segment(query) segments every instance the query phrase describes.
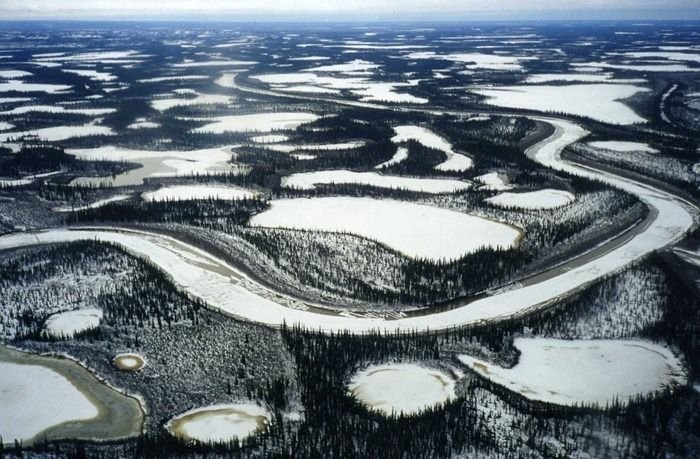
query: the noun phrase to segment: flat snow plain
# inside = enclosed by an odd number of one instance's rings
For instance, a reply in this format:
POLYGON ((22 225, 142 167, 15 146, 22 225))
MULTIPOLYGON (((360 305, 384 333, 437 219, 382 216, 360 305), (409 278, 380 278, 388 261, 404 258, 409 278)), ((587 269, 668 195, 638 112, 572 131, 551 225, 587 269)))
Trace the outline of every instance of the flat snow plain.
POLYGON ((685 376, 681 362, 668 348, 642 340, 565 340, 538 338, 516 338, 514 344, 521 353, 519 361, 512 369, 506 369, 465 355, 459 356, 459 360, 485 377, 530 399, 565 405, 594 405, 603 406, 617 401, 624 404, 637 396, 650 394, 685 382, 685 376))
POLYGON ((520 231, 510 226, 475 216, 436 207, 395 200, 343 197, 307 198, 273 200, 269 209, 253 217, 248 224, 252 226, 349 233, 375 240, 409 257, 436 260, 450 260, 458 258, 484 247, 499 248, 509 248, 516 245, 521 235, 520 231))
POLYGON ((452 193, 469 189, 472 185, 468 182, 451 179, 437 179, 406 177, 385 175, 374 172, 357 172, 346 170, 330 170, 314 172, 296 173, 282 179, 282 187, 308 190, 315 189, 318 184, 355 184, 372 186, 380 188, 399 189, 436 194, 443 193, 452 193))
POLYGON ((572 193, 563 190, 549 189, 544 189, 540 190, 527 192, 505 192, 484 200, 487 202, 498 207, 540 210, 552 209, 564 206, 574 201, 575 197, 572 193))
POLYGON ((570 85, 534 85, 506 86, 491 88, 475 88, 470 91, 485 97, 487 104, 510 108, 569 113, 594 119, 605 123, 625 125, 647 122, 622 101, 640 92, 649 92, 648 88, 626 84, 572 84, 570 85))

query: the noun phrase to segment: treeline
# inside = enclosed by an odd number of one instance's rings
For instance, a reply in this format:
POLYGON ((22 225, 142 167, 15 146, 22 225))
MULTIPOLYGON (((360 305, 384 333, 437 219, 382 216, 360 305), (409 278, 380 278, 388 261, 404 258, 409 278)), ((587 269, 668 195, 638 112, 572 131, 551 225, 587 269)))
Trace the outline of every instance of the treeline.
POLYGON ((268 207, 268 203, 264 200, 256 198, 246 198, 228 201, 213 199, 203 199, 182 201, 128 202, 115 202, 99 207, 72 212, 68 218, 69 223, 92 223, 107 222, 130 223, 181 223, 229 232, 234 226, 244 224, 253 214, 261 212, 268 207))

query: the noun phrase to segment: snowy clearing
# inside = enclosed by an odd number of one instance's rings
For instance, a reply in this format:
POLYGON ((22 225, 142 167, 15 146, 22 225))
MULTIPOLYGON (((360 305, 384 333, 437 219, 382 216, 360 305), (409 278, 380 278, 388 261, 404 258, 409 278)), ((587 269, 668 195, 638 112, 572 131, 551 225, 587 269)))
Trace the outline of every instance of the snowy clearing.
POLYGON ((229 186, 201 185, 175 185, 161 188, 155 191, 142 193, 142 199, 147 202, 168 201, 201 200, 209 199, 224 200, 251 199, 258 195, 254 192, 235 187, 229 186))
POLYGON ((476 69, 507 71, 522 71, 523 69, 521 62, 534 59, 530 57, 522 57, 477 53, 463 53, 437 54, 434 52, 416 52, 405 55, 406 59, 435 59, 467 64, 464 67, 471 70, 476 69))
POLYGON ((380 169, 384 167, 388 167, 393 165, 398 164, 407 159, 408 155, 408 149, 403 147, 398 147, 396 153, 390 159, 373 167, 376 169, 380 169))
POLYGON ((575 115, 587 117, 600 121, 612 124, 626 125, 647 122, 621 101, 641 92, 650 92, 647 88, 625 84, 574 84, 561 86, 549 85, 536 85, 506 86, 494 88, 475 88, 470 91, 487 98, 484 103, 508 108, 525 109, 547 112, 552 111, 569 113, 575 115))
POLYGON ((282 187, 308 190, 315 189, 318 184, 356 184, 373 186, 381 188, 399 189, 436 194, 441 193, 452 193, 469 189, 471 184, 460 180, 419 178, 384 175, 374 172, 355 172, 347 170, 330 170, 293 174, 282 179, 282 187))
POLYGON ((535 210, 552 209, 566 205, 574 201, 575 197, 572 193, 563 190, 549 189, 544 189, 530 192, 505 192, 490 198, 485 199, 486 202, 499 207, 506 208, 534 209, 535 210))
POLYGON ((399 414, 416 414, 428 408, 443 404, 455 397, 455 381, 443 372, 408 363, 390 363, 381 365, 374 365, 355 374, 352 378, 348 387, 351 394, 370 409, 379 411, 386 415, 399 414))
POLYGON ((31 83, 26 83, 20 80, 11 80, 0 84, 0 92, 7 92, 11 91, 22 92, 43 92, 49 94, 59 94, 64 93, 72 88, 72 86, 68 85, 45 84, 31 83))
POLYGON ((63 339, 69 339, 81 332, 93 329, 98 327, 103 316, 103 311, 92 308, 63 312, 51 315, 46 321, 41 335, 54 338, 63 339))
POLYGON ((106 72, 100 72, 93 70, 71 69, 62 69, 62 71, 69 73, 78 74, 76 75, 87 77, 95 81, 111 81, 116 80, 116 76, 110 73, 106 72))
POLYGON ((435 166, 435 170, 448 171, 464 171, 473 167, 473 163, 471 159, 464 155, 454 152, 452 145, 445 139, 434 133, 428 129, 420 126, 408 125, 403 125, 394 127, 395 136, 391 140, 395 143, 401 143, 410 140, 414 140, 420 143, 426 147, 439 150, 446 154, 447 160, 435 166))
POLYGON ((197 97, 183 98, 174 98, 156 99, 151 101, 151 106, 156 110, 161 111, 161 112, 175 107, 186 106, 204 105, 225 104, 231 104, 234 100, 232 97, 219 94, 205 94, 195 93, 197 97))
POLYGON ((269 209, 251 218, 249 224, 253 226, 333 232, 346 232, 377 241, 412 258, 424 258, 434 260, 447 260, 456 259, 485 247, 498 248, 510 248, 516 246, 522 233, 511 226, 462 213, 430 206, 383 199, 335 197, 308 199, 285 199, 272 201, 269 209))
POLYGON ((193 441, 219 443, 229 442, 234 439, 243 439, 264 428, 271 419, 270 415, 264 408, 252 403, 238 403, 236 404, 225 404, 202 407, 188 411, 170 420, 166 425, 167 430, 175 436, 187 441, 193 441))
POLYGON ((200 133, 209 133, 220 134, 226 132, 267 132, 279 130, 291 130, 303 124, 312 122, 319 118, 317 115, 310 113, 288 112, 275 112, 273 113, 262 113, 246 115, 238 115, 218 117, 215 122, 207 124, 201 127, 193 129, 191 132, 200 133))
POLYGON ((595 148, 603 149, 621 152, 637 152, 635 151, 650 153, 658 153, 659 151, 645 143, 625 141, 594 141, 587 144, 595 148))
POLYGON ((107 136, 114 135, 114 131, 108 127, 90 123, 82 125, 60 126, 43 128, 16 132, 3 132, 0 136, 0 142, 7 142, 9 139, 27 136, 34 136, 47 141, 59 141, 77 137, 83 137, 97 135, 105 135, 107 136))
POLYGON ((66 378, 51 369, 38 365, 29 365, 0 361, 0 404, 2 411, 0 418, 0 433, 3 443, 10 443, 15 440, 28 441, 48 428, 65 422, 91 419, 97 417, 99 413, 97 407, 66 378))
POLYGON ((464 355, 458 356, 461 362, 481 375, 530 399, 565 405, 595 405, 603 407, 617 401, 624 404, 637 396, 649 394, 685 383, 685 374, 682 364, 667 347, 640 340, 564 340, 537 338, 517 338, 514 343, 521 353, 518 363, 510 370, 464 355))
POLYGON ((17 107, 7 111, 0 112, 0 115, 15 115, 36 112, 63 114, 78 114, 90 116, 96 116, 108 114, 116 112, 116 109, 112 108, 99 108, 87 109, 81 108, 75 109, 67 108, 64 106, 38 105, 31 105, 29 106, 25 106, 17 107))
POLYGON ((491 172, 474 178, 473 179, 483 184, 477 188, 478 190, 499 191, 504 191, 509 190, 513 188, 512 186, 507 184, 504 179, 504 174, 496 172, 491 172))

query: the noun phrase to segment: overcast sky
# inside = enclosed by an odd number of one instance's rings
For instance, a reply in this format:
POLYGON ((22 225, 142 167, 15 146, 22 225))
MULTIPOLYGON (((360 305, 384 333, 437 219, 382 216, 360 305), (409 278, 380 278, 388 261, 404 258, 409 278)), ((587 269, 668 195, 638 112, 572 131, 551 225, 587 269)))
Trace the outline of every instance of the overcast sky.
POLYGON ((336 19, 361 18, 383 20, 420 19, 644 19, 700 19, 700 0, 0 0, 0 19, 80 19, 99 18, 118 19, 122 18, 233 19, 336 19))

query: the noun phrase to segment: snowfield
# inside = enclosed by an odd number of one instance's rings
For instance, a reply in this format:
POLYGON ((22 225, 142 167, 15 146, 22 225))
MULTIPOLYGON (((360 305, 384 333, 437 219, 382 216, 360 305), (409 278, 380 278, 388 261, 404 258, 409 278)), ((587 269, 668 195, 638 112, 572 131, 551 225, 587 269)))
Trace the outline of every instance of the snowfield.
POLYGON ((65 422, 87 420, 97 417, 99 413, 97 407, 66 378, 51 369, 38 365, 29 365, 0 361, 0 436, 5 444, 11 443, 16 439, 20 441, 27 441, 49 428, 65 422))
POLYGON ((443 372, 408 363, 390 363, 381 365, 373 365, 355 374, 349 383, 348 390, 353 396, 370 409, 379 411, 386 415, 399 414, 416 414, 428 408, 443 404, 455 397, 455 381, 443 372))
POLYGON ((509 190, 513 188, 512 186, 507 184, 503 178, 504 174, 501 174, 497 172, 491 172, 474 178, 473 179, 483 184, 477 188, 480 190, 497 191, 504 191, 509 190))
POLYGON ((648 88, 626 84, 574 84, 561 86, 553 85, 536 85, 506 86, 491 88, 474 88, 469 91, 485 97, 486 104, 510 108, 535 110, 544 112, 557 111, 590 118, 607 123, 625 125, 647 122, 621 101, 641 92, 650 92, 648 88))
POLYGON ((410 53, 405 56, 408 59, 420 60, 421 59, 432 59, 445 60, 458 63, 466 64, 464 67, 471 70, 480 69, 502 71, 522 71, 523 69, 521 62, 533 59, 529 57, 521 57, 479 53, 463 53, 437 54, 428 50, 427 52, 420 52, 410 53))
POLYGON ((114 135, 114 131, 110 128, 106 126, 101 126, 90 123, 82 125, 61 126, 42 128, 31 130, 16 132, 3 132, 0 136, 0 142, 6 142, 10 139, 14 138, 18 138, 31 135, 47 141, 59 141, 77 137, 83 137, 97 135, 103 135, 107 136, 114 135))
POLYGON ((408 149, 403 147, 398 147, 396 153, 388 160, 379 164, 374 167, 375 169, 379 169, 401 163, 403 161, 408 158, 408 149))
POLYGON ((271 416, 264 408, 252 403, 229 404, 215 405, 190 410, 170 420, 166 425, 167 430, 172 434, 184 440, 193 440, 203 442, 222 443, 237 439, 243 439, 264 428, 266 424, 270 422, 271 416))
POLYGON ((247 199, 254 198, 257 194, 251 191, 229 186, 201 185, 179 185, 177 186, 170 186, 161 188, 155 191, 142 193, 142 199, 147 202, 164 201, 205 200, 205 199, 228 200, 247 199))
POLYGON ((216 121, 194 129, 190 132, 201 133, 209 133, 220 134, 226 132, 267 132, 279 130, 291 130, 303 124, 312 122, 319 118, 317 115, 310 113, 286 112, 277 112, 273 113, 262 113, 246 115, 242 115, 224 116, 216 118, 216 121))
POLYGON ((151 101, 151 105, 154 109, 162 112, 175 107, 188 106, 202 105, 231 104, 234 100, 232 97, 219 94, 203 94, 194 92, 195 97, 187 98, 172 98, 156 99, 151 101))
POLYGON ((500 223, 462 213, 430 206, 384 199, 337 197, 286 199, 272 201, 269 209, 251 218, 249 224, 253 226, 333 232, 345 232, 375 240, 411 258, 424 258, 434 260, 453 260, 486 247, 495 248, 510 248, 516 246, 522 233, 513 227, 500 223))
POLYGON ((443 179, 416 178, 384 175, 374 172, 356 172, 345 170, 328 170, 293 174, 282 179, 282 187, 308 190, 315 189, 318 184, 352 184, 367 185, 382 188, 399 189, 436 194, 441 193, 452 193, 469 189, 472 184, 459 180, 443 179))
POLYGON ((659 151, 645 143, 625 141, 594 141, 587 144, 593 147, 600 149, 604 149, 621 152, 635 152, 658 153, 659 151))
POLYGON ((103 316, 103 312, 98 309, 93 308, 89 309, 83 309, 58 313, 50 316, 46 321, 41 335, 59 339, 68 339, 84 331, 90 330, 98 327, 103 316))
POLYGON ((576 196, 567 191, 552 189, 544 189, 530 192, 505 192, 484 200, 493 205, 504 208, 509 208, 532 209, 538 210, 545 209, 552 209, 566 205, 574 201, 576 196))
POLYGON ((404 125, 394 127, 395 136, 391 140, 395 143, 401 143, 410 140, 414 140, 427 147, 439 150, 446 154, 447 160, 435 166, 435 170, 448 171, 464 171, 473 167, 473 163, 471 159, 464 155, 454 152, 452 145, 445 139, 434 133, 428 129, 420 126, 408 125, 404 125))
POLYGON ((464 355, 458 356, 461 362, 481 375, 530 399, 563 405, 595 405, 603 407, 616 401, 624 404, 637 396, 655 393, 666 388, 685 384, 686 378, 682 364, 667 347, 640 340, 566 340, 535 338, 517 338, 514 344, 521 353, 518 363, 510 370, 464 355))

